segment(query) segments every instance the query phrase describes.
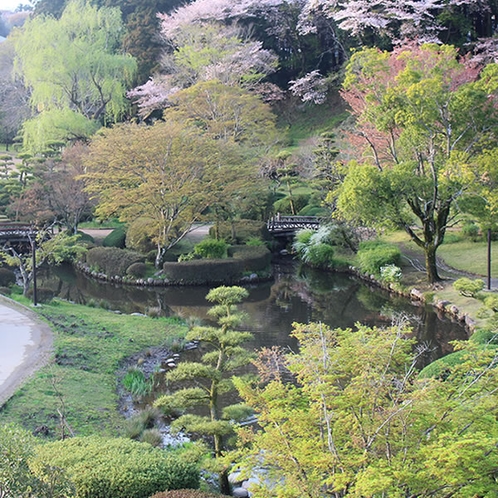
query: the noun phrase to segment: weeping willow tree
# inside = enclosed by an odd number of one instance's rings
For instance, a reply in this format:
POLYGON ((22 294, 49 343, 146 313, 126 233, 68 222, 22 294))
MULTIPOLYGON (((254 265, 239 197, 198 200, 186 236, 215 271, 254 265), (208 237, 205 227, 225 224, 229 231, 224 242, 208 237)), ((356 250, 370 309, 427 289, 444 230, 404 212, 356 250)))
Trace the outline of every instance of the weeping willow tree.
POLYGON ((14 37, 16 56, 15 69, 31 93, 31 101, 34 117, 25 123, 23 134, 25 148, 38 152, 42 151, 52 141, 67 141, 86 138, 95 132, 101 124, 117 121, 127 109, 126 90, 136 72, 136 63, 131 56, 120 53, 121 38, 124 31, 119 9, 113 8, 97 8, 82 0, 74 0, 67 5, 60 19, 42 15, 29 20, 14 37))

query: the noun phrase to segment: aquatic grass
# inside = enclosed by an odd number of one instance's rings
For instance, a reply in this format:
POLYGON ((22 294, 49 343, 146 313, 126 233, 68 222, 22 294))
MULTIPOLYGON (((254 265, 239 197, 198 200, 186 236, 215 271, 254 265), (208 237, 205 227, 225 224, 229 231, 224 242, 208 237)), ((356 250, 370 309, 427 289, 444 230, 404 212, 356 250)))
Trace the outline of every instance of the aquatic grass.
POLYGON ((131 393, 134 398, 141 398, 147 395, 152 391, 153 383, 151 379, 147 379, 142 371, 138 369, 134 368, 128 371, 123 378, 122 382, 124 387, 127 391, 131 393))
MULTIPOLYGON (((53 360, 50 365, 41 369, 0 409, 0 423, 17 422, 29 430, 43 433, 50 438, 59 438, 60 417, 58 411, 63 413, 70 428, 78 435, 102 434, 113 436, 123 434, 124 419, 118 412, 117 373, 125 359, 150 347, 182 344, 187 328, 182 322, 163 317, 155 318, 118 314, 98 308, 91 308, 57 300, 52 303, 32 309, 50 324, 54 333, 54 345, 53 360)), ((21 297, 15 299, 29 306, 29 301, 21 297)))

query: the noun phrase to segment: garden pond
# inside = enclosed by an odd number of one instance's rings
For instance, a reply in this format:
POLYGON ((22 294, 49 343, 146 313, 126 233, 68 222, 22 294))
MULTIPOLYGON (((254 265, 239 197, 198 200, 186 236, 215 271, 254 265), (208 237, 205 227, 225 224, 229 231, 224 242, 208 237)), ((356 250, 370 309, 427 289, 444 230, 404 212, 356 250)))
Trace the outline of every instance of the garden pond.
MULTIPOLYGON (((372 326, 388 326, 397 315, 409 317, 417 343, 430 346, 423 361, 424 365, 452 351, 450 341, 469 338, 464 325, 438 312, 431 306, 411 302, 403 297, 393 296, 382 290, 348 274, 319 271, 301 267, 290 258, 283 258, 274 264, 274 276, 272 280, 248 285, 249 297, 239 306, 249 315, 243 329, 253 332, 254 340, 248 346, 256 349, 276 345, 293 349, 298 346, 290 335, 293 323, 322 322, 334 328, 354 327, 355 322, 372 326)), ((208 286, 188 287, 142 287, 112 284, 94 280, 68 266, 61 266, 38 272, 38 288, 51 289, 54 294, 63 299, 82 304, 100 306, 125 313, 138 313, 180 317, 189 320, 207 321, 207 312, 211 305, 205 298, 209 290, 208 286)))

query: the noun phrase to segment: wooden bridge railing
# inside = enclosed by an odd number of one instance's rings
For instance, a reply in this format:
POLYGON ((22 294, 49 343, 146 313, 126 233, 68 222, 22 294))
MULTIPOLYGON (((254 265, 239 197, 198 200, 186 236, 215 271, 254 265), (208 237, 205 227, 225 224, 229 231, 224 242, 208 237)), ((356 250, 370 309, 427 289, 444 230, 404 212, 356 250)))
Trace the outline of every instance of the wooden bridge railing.
POLYGON ((320 226, 321 218, 314 216, 287 216, 277 215, 268 220, 267 225, 268 230, 272 233, 279 232, 290 232, 302 229, 310 229, 317 230, 320 226))
POLYGON ((9 242, 16 241, 14 242, 24 241, 28 242, 32 237, 36 235, 37 231, 32 226, 21 223, 0 223, 0 242, 9 242))

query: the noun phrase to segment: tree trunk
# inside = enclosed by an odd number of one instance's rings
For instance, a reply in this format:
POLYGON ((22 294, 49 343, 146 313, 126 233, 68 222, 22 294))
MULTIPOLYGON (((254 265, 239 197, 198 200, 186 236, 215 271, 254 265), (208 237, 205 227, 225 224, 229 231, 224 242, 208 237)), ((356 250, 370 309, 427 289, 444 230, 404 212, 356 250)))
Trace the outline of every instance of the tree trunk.
POLYGON ((163 257, 165 253, 166 252, 164 247, 163 247, 158 244, 156 256, 155 261, 155 267, 156 269, 160 269, 162 263, 163 257))
POLYGON ((228 473, 229 469, 225 467, 225 468, 220 471, 219 476, 219 480, 220 492, 221 494, 229 496, 231 493, 231 487, 228 478, 228 473))
POLYGON ((436 250, 437 248, 431 245, 425 247, 425 263, 427 275, 429 283, 435 283, 441 280, 441 279, 438 273, 437 267, 436 250))

